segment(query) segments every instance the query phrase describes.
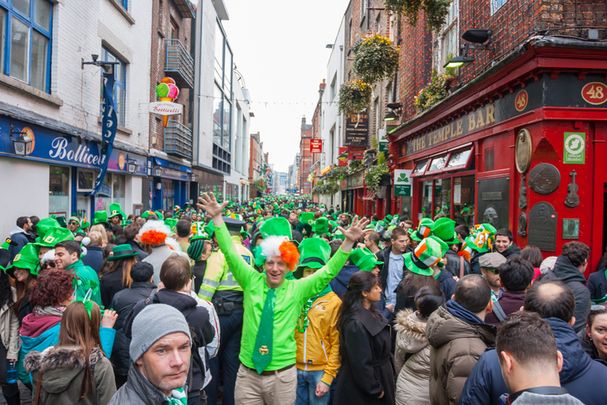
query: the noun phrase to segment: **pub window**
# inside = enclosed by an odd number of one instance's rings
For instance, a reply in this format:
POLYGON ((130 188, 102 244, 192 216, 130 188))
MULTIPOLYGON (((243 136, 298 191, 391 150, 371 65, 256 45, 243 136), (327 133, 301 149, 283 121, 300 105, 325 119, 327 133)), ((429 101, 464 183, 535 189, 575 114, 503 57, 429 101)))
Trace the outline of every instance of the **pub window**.
POLYGON ((429 160, 427 159, 417 163, 412 174, 413 175, 417 175, 417 176, 421 175, 425 172, 429 162, 429 160))
POLYGON ((433 54, 434 66, 437 71, 440 72, 444 71, 444 66, 449 58, 459 55, 459 26, 458 22, 459 12, 459 0, 453 0, 449 5, 445 23, 440 29, 436 36, 433 48, 433 54))
POLYGON ((435 198, 434 211, 434 216, 441 214, 448 216, 450 216, 451 198, 451 179, 439 179, 435 180, 434 185, 434 194, 435 198))
POLYGON ((446 170, 452 170, 465 168, 467 167, 472 153, 472 149, 465 149, 451 153, 449 160, 446 166, 446 170))
POLYGON ((422 184, 422 198, 421 213, 421 217, 432 217, 432 203, 433 181, 424 181, 422 184))
MULTIPOLYGON (((112 62, 118 62, 114 67, 114 98, 116 105, 116 111, 119 125, 123 127, 126 125, 126 103, 127 81, 126 73, 127 63, 113 53, 108 48, 103 47, 102 52, 102 60, 112 62)), ((101 103, 103 103, 103 88, 101 88, 101 103)))
POLYGON ((475 187, 474 176, 466 176, 462 177, 453 178, 453 201, 454 215, 453 217, 458 225, 472 226, 474 223, 474 204, 475 200, 474 193, 475 187))
POLYGON ((440 171, 445 168, 445 167, 447 163, 448 155, 444 155, 433 158, 429 167, 426 173, 430 173, 440 171))

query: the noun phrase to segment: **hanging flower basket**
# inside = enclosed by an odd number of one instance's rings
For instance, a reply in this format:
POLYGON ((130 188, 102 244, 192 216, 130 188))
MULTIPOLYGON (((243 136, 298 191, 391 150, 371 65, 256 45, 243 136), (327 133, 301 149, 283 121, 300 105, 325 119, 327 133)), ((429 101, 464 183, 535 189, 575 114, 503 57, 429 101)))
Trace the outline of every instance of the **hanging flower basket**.
POLYGON ((338 183, 336 181, 328 180, 321 180, 314 186, 312 190, 312 194, 325 195, 333 195, 338 192, 340 188, 338 183))
POLYGON ((415 25, 420 11, 424 12, 426 22, 431 30, 438 31, 445 23, 450 5, 452 0, 384 0, 385 6, 387 9, 394 13, 405 16, 409 24, 415 25))
POLYGON ((453 79, 453 76, 447 73, 439 74, 433 69, 431 82, 425 87, 420 90, 414 99, 414 105, 418 112, 424 111, 445 98, 448 94, 448 82, 453 79))
POLYGON ((355 56, 353 66, 354 70, 363 81, 372 84, 389 77, 393 76, 398 69, 399 53, 398 47, 394 45, 390 39, 378 34, 368 36, 356 44, 353 49, 355 56))
POLYGON ((380 152, 378 156, 377 163, 369 167, 366 172, 365 177, 365 184, 367 188, 371 190, 376 194, 379 192, 382 186, 382 182, 385 175, 389 174, 389 168, 385 161, 385 156, 383 152, 380 152))
POLYGON ((360 112, 368 107, 371 98, 372 92, 371 86, 362 80, 354 80, 345 83, 341 86, 339 94, 339 107, 340 111, 347 114, 360 112))

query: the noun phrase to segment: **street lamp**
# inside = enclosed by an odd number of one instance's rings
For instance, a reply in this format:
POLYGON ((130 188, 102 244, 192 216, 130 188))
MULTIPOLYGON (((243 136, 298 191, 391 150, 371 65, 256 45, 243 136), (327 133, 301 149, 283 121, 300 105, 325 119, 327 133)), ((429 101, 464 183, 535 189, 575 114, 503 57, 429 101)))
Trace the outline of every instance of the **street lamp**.
POLYGON ((97 54, 91 54, 92 61, 84 61, 84 58, 81 58, 81 69, 84 69, 84 65, 92 65, 100 67, 103 69, 105 74, 113 76, 114 72, 114 65, 118 65, 120 63, 116 61, 98 61, 99 55, 97 54))
POLYGON ((162 174, 162 168, 158 166, 156 166, 153 170, 154 176, 156 177, 160 177, 162 174))
POLYGON ((472 57, 466 55, 467 47, 464 47, 465 51, 464 50, 464 55, 459 55, 455 57, 450 59, 444 66, 444 68, 459 68, 468 63, 472 63, 475 59, 472 57))
POLYGON ((11 127, 10 134, 11 132, 11 138, 14 148, 15 154, 19 156, 26 156, 28 153, 28 146, 32 143, 32 139, 28 135, 27 131, 22 130, 18 130, 11 127))

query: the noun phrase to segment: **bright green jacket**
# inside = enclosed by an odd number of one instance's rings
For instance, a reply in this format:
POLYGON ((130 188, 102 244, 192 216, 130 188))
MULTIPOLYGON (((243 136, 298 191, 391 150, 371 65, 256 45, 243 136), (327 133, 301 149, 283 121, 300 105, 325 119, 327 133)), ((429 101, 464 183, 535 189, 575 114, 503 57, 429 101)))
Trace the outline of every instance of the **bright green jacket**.
POLYGON ((91 299, 101 307, 102 303, 100 292, 100 282, 97 274, 94 269, 86 265, 80 260, 67 267, 66 270, 71 270, 78 279, 76 289, 76 299, 80 299, 84 298, 89 288, 92 288, 92 292, 91 299))
MULTIPOLYGON (((298 280, 285 280, 276 290, 274 313, 273 340, 273 353, 271 362, 264 371, 269 371, 281 369, 296 363, 296 352, 295 329, 302 309, 307 300, 324 289, 327 285, 339 272, 348 259, 349 254, 339 249, 326 265, 312 275, 298 280)), ((250 265, 246 262, 234 247, 228 231, 225 224, 216 229, 216 236, 219 247, 225 256, 229 267, 244 292, 244 313, 240 355, 239 359, 246 367, 254 368, 252 357, 263 308, 268 290, 265 273, 259 273, 250 265)))

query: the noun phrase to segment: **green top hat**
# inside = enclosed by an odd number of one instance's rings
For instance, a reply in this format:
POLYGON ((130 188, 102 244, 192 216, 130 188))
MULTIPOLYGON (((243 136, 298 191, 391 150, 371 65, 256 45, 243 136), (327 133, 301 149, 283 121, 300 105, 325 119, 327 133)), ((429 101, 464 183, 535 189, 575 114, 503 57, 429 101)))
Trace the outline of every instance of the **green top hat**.
POLYGON ((60 226, 56 219, 51 217, 46 218, 42 219, 36 224, 36 231, 38 235, 39 239, 40 238, 44 237, 49 230, 53 228, 59 228, 60 226))
POLYGON ((314 213, 312 212, 302 212, 299 216, 299 222, 303 224, 307 224, 312 225, 314 221, 314 213))
POLYGON ((457 235, 455 231, 455 221, 447 217, 443 217, 436 220, 432 229, 432 235, 436 236, 449 245, 458 244, 459 242, 457 235))
POLYGON ((497 231, 493 225, 486 223, 478 225, 476 224, 471 234, 466 238, 465 243, 466 246, 479 253, 485 253, 491 251, 493 247, 494 238, 497 231))
POLYGON ((444 256, 448 249, 448 245, 441 240, 433 236, 431 236, 422 240, 415 249, 414 252, 409 252, 404 255, 404 259, 405 267, 412 272, 424 276, 433 276, 434 271, 431 266, 437 265, 444 256))
POLYGON ((121 216, 124 220, 125 216, 123 212, 119 203, 111 203, 109 207, 109 213, 108 218, 110 219, 116 216, 121 216))
POLYGON ((316 220, 312 226, 312 231, 317 235, 321 235, 329 233, 328 223, 328 219, 324 217, 321 217, 317 219, 316 220))
POLYGON ((300 262, 298 267, 294 273, 295 278, 300 278, 303 274, 303 269, 306 268, 321 269, 328 261, 331 254, 331 248, 329 244, 326 240, 319 238, 307 238, 302 241, 299 246, 300 256, 300 262))
POLYGON ((38 256, 38 249, 34 243, 27 243, 21 250, 14 258, 12 264, 8 266, 6 271, 10 275, 14 274, 15 269, 23 269, 28 270, 31 275, 37 276, 39 272, 40 268, 40 264, 38 256))
POLYGON ((328 223, 330 227, 331 231, 335 231, 337 230, 339 226, 337 222, 333 220, 329 219, 328 222, 328 223))
POLYGON ((434 222, 429 218, 422 218, 416 230, 411 232, 410 235, 411 239, 417 242, 421 242, 425 238, 429 237, 431 235, 432 227, 434 226, 434 222))
POLYGON ((56 246, 57 244, 65 241, 74 240, 74 237, 71 231, 65 228, 53 228, 48 231, 46 235, 38 242, 35 243, 39 247, 45 247, 52 248, 56 246))
POLYGON ((107 222, 108 218, 108 215, 106 211, 95 211, 94 214, 93 225, 102 224, 108 223, 107 222))
POLYGON ((134 250, 130 244, 119 244, 121 245, 114 246, 112 250, 111 255, 108 256, 107 261, 115 261, 125 259, 131 257, 137 256, 139 254, 134 250))
POLYGON ((274 217, 264 221, 262 225, 258 228, 264 240, 270 236, 284 236, 291 240, 292 240, 292 231, 291 226, 287 219, 283 217, 274 217))
POLYGON ((391 214, 387 214, 384 218, 385 221, 389 223, 390 222, 392 221, 393 216, 391 214))
POLYGON ((350 260, 359 270, 368 272, 373 270, 377 266, 383 265, 383 262, 378 260, 375 254, 365 247, 366 248, 359 248, 352 250, 350 256, 350 260))

